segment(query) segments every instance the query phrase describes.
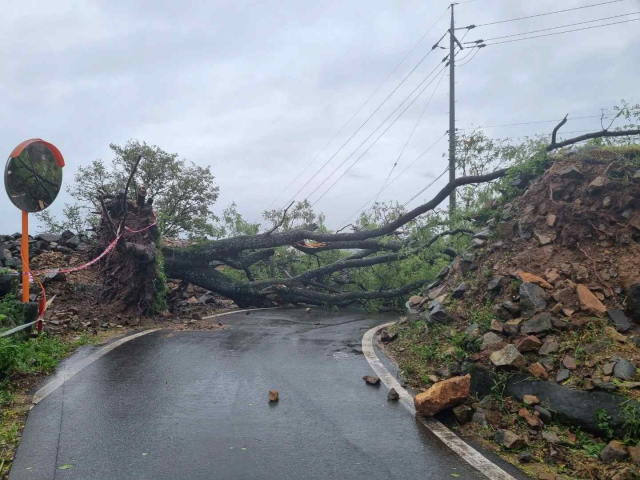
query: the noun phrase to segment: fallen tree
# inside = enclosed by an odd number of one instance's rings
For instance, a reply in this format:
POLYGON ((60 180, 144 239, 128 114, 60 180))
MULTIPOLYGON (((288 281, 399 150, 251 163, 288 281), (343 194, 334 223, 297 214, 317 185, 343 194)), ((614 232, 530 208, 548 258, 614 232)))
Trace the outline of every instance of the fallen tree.
MULTIPOLYGON (((449 182, 429 201, 376 228, 356 230, 349 233, 330 233, 312 225, 287 231, 278 231, 285 221, 288 209, 284 210, 280 221, 265 233, 212 240, 185 247, 162 246, 165 272, 169 277, 183 280, 232 299, 241 307, 255 306, 260 307, 296 303, 343 306, 358 302, 379 299, 388 299, 419 291, 430 278, 419 279, 398 288, 382 288, 372 292, 351 279, 344 272, 396 262, 418 253, 446 236, 473 234, 467 227, 441 231, 417 245, 414 237, 404 234, 401 229, 422 215, 433 211, 460 186, 485 184, 507 176, 509 169, 503 168, 482 175, 464 176, 449 182), (318 266, 293 276, 286 268, 273 261, 279 247, 294 249, 302 255, 316 256, 318 266), (350 255, 323 265, 317 254, 336 250, 349 251, 350 255), (256 280, 250 269, 257 264, 269 266, 270 278, 256 280), (239 280, 224 273, 225 267, 244 272, 247 280, 239 280)), ((155 246, 157 239, 147 233, 145 246, 135 242, 121 240, 118 245, 119 253, 129 262, 148 266, 155 255, 149 256, 149 245, 155 246)), ((566 117, 553 131, 551 143, 546 147, 546 152, 588 139, 639 134, 639 130, 616 131, 614 136, 608 129, 557 143, 556 134, 566 121, 566 117)), ((133 281, 155 286, 147 279, 141 279, 138 273, 133 273, 120 261, 112 266, 109 277, 121 287, 133 281)), ((101 227, 105 241, 119 232, 112 219, 109 206, 103 205, 103 216, 101 227)), ((149 311, 150 286, 137 292, 139 309, 149 311)), ((125 208, 120 207, 120 221, 126 220, 128 210, 125 201, 125 208)), ((140 215, 148 217, 142 223, 149 224, 148 211, 139 208, 140 215)), ((449 248, 441 252, 452 257, 457 254, 449 248)), ((144 274, 156 279, 146 267, 144 274)), ((131 208, 137 208, 134 201, 131 208)))

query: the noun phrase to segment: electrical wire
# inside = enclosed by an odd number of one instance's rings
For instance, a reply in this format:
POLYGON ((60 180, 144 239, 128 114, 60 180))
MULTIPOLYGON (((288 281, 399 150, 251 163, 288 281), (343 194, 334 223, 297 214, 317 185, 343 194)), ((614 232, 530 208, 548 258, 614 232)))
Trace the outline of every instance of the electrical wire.
POLYGON ((484 43, 480 45, 468 48, 482 48, 486 46, 490 46, 527 40, 569 33, 598 28, 632 22, 640 20, 640 17, 635 19, 622 21, 593 26, 553 33, 522 38, 490 43, 486 44, 484 43))
POLYGON ((527 19, 531 18, 535 18, 545 16, 572 11, 599 6, 621 2, 627 0, 613 0, 604 2, 577 7, 566 9, 556 11, 533 15, 511 19, 499 21, 476 25, 473 25, 474 28, 505 23, 527 19))
MULTIPOLYGON (((513 123, 509 124, 493 125, 483 126, 485 125, 480 125, 474 128, 496 128, 501 127, 516 126, 536 124, 546 123, 559 122, 563 119, 556 119, 554 120, 547 120, 527 122, 513 123)), ((588 116, 572 117, 567 118, 567 122, 581 119, 598 118, 610 118, 611 115, 592 115, 588 116)), ((469 128, 461 128, 456 130, 461 130, 474 129, 471 127, 469 128)))
MULTIPOLYGON (((337 179, 311 206, 314 206, 337 184, 359 161, 395 123, 420 96, 438 77, 437 76, 423 88, 418 94, 393 121, 367 148, 337 179)), ((438 74, 445 72, 447 67, 445 66, 438 74)), ((325 181, 338 170, 337 168, 325 181)))
MULTIPOLYGON (((446 132, 440 137, 424 151, 417 157, 401 172, 393 178, 394 179, 381 189, 383 190, 387 189, 412 166, 421 158, 425 155, 438 143, 448 134, 446 132)), ((361 207, 343 222, 342 223, 342 228, 356 215, 361 211, 365 209, 376 197, 376 195, 370 199, 361 207)))
MULTIPOLYGON (((331 176, 335 173, 376 133, 403 105, 436 71, 441 65, 437 65, 430 73, 426 75, 424 79, 415 87, 413 91, 408 94, 405 98, 380 124, 377 128, 370 133, 365 140, 358 145, 347 158, 346 158, 311 192, 306 198, 310 198, 313 194, 327 182, 331 176)), ((446 55, 443 61, 447 59, 446 55)), ((435 80, 436 76, 432 81, 435 80)), ((415 101, 416 97, 412 102, 415 101)), ((427 86, 431 84, 430 82, 427 86)))
POLYGON ((277 201, 282 195, 286 191, 293 185, 324 152, 330 145, 345 129, 380 90, 403 63, 433 29, 447 12, 448 8, 447 7, 440 16, 434 23, 414 45, 393 69, 371 95, 367 99, 353 115, 312 160, 294 179, 291 183, 284 188, 280 193, 267 207, 267 209, 277 201))
POLYGON ((449 167, 447 167, 443 172, 428 185, 406 202, 402 206, 405 207, 416 198, 424 192, 439 180, 443 176, 449 171, 449 167))
POLYGON ((640 12, 632 12, 623 14, 586 21, 559 26, 525 32, 508 35, 501 36, 478 40, 471 42, 464 42, 464 44, 481 43, 489 41, 526 35, 559 29, 569 27, 591 23, 623 17, 631 15, 636 15, 640 14, 640 12))
POLYGON ((480 50, 481 49, 475 49, 475 52, 471 58, 464 63, 457 65, 457 67, 461 67, 466 65, 473 60, 480 50))
POLYGON ((367 118, 349 138, 338 149, 322 166, 291 198, 285 204, 282 208, 283 209, 293 201, 300 193, 339 153, 355 136, 369 121, 415 71, 431 53, 435 50, 439 43, 443 39, 446 34, 446 32, 432 47, 428 52, 401 81, 383 101, 367 118))
POLYGON ((374 201, 377 201, 378 197, 385 187, 395 168, 400 160, 413 136, 416 130, 432 100, 435 94, 439 87, 444 75, 441 75, 439 80, 431 95, 425 105, 409 136, 403 146, 387 177, 383 185, 377 195, 374 201))

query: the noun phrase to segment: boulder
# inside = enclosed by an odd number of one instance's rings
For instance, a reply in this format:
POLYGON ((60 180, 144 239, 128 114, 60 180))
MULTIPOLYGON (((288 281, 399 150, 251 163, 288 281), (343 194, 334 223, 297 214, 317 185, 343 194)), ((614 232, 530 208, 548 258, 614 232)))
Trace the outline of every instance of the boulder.
POLYGON ((502 222, 498 223, 496 230, 497 231, 497 235, 501 238, 505 238, 509 237, 513 234, 514 228, 514 223, 510 221, 506 222, 502 222))
POLYGON ((622 310, 616 309, 607 309, 607 315, 610 321, 615 327, 619 332, 625 332, 631 329, 632 326, 630 321, 627 317, 622 310))
POLYGON ((495 294, 499 293, 501 290, 501 284, 503 277, 495 277, 491 279, 487 285, 487 290, 495 294))
POLYGON ((502 302, 502 306, 511 314, 513 315, 517 315, 520 311, 520 307, 519 303, 507 300, 507 301, 502 302))
POLYGON ((503 325, 500 321, 496 319, 492 319, 491 322, 490 327, 490 331, 494 332, 499 334, 503 332, 503 325))
POLYGON ((506 448, 511 449, 523 448, 525 445, 525 441, 520 437, 516 434, 508 430, 501 429, 495 434, 494 439, 497 443, 506 448))
POLYGON ((442 286, 442 287, 431 290, 428 295, 429 300, 434 300, 443 295, 446 293, 446 286, 442 286))
POLYGON ((552 318, 551 314, 547 313, 541 313, 534 316, 529 320, 523 323, 520 328, 520 332, 527 335, 545 333, 553 329, 552 318))
POLYGON ((487 241, 478 238, 474 238, 471 240, 471 244, 472 248, 481 248, 485 246, 486 242, 487 241))
POLYGON ((526 282, 521 284, 519 288, 520 298, 520 308, 523 317, 530 317, 546 308, 546 295, 543 289, 534 283, 526 282))
POLYGON ((606 308, 589 289, 589 288, 584 285, 580 284, 576 286, 576 291, 580 305, 581 310, 588 314, 595 315, 599 317, 603 317, 607 310, 606 308))
POLYGON ((417 413, 424 416, 433 416, 441 411, 461 404, 469 397, 470 391, 471 375, 456 377, 436 383, 426 391, 418 394, 414 399, 414 403, 417 413))
POLYGON ((600 453, 600 458, 604 464, 609 464, 618 461, 622 460, 627 457, 628 451, 624 444, 618 441, 612 440, 600 453))
POLYGON ((62 236, 48 233, 42 233, 44 234, 37 235, 36 238, 38 240, 45 241, 43 242, 49 243, 56 242, 54 243, 60 242, 62 236))
POLYGON ((490 355, 490 359, 496 368, 507 369, 515 369, 524 368, 526 365, 526 360, 518 351, 514 345, 509 344, 499 350, 494 352, 490 355))
POLYGON ((429 316, 429 319, 438 323, 449 323, 452 319, 446 311, 442 304, 439 304, 434 307, 429 316))

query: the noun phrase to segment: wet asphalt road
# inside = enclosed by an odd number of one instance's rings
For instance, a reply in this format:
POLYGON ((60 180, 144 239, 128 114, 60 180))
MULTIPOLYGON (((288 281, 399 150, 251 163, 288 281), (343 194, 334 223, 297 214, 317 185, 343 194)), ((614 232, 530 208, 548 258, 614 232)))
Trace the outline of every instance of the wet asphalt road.
POLYGON ((360 310, 332 314, 316 308, 310 315, 299 309, 239 313, 221 318, 227 328, 213 331, 159 331, 133 340, 104 355, 59 388, 31 410, 11 473, 10 480, 57 479, 363 479, 476 479, 485 478, 451 452, 399 404, 387 401, 387 388, 365 386, 361 376, 373 373, 361 352, 361 336, 370 328, 396 317, 372 316, 360 310), (280 400, 276 405, 267 403, 268 390, 280 390, 280 400))

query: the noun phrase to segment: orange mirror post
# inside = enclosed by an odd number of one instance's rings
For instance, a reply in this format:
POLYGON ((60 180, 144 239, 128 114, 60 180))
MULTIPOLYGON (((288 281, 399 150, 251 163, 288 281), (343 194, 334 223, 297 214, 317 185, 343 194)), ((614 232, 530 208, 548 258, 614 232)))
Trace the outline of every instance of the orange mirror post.
POLYGON ((28 212, 22 210, 22 235, 21 246, 22 268, 22 299, 24 303, 29 302, 29 249, 28 226, 28 212))

